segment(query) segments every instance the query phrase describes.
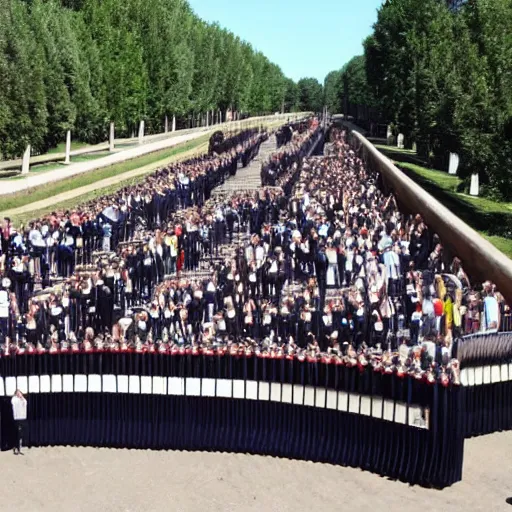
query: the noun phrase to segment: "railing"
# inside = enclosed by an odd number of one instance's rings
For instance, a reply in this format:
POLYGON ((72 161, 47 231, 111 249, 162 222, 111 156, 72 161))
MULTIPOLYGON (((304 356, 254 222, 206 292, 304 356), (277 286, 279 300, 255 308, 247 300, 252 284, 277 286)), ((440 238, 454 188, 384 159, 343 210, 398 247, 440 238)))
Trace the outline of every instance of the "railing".
POLYGON ((27 441, 29 446, 65 445, 225 451, 263 454, 358 467, 415 484, 444 487, 461 479, 463 439, 459 429, 458 389, 439 386, 427 386, 411 377, 379 374, 368 368, 363 370, 318 362, 238 356, 141 354, 133 353, 84 353, 0 358, 0 401, 2 449, 11 448, 15 434, 9 398, 17 387, 27 394, 29 431, 27 441))

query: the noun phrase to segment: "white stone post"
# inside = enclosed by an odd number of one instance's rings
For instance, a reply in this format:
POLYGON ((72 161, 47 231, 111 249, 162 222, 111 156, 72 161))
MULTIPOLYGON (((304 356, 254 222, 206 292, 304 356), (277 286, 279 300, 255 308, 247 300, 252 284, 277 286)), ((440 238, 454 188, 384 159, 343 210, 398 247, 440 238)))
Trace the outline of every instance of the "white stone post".
POLYGON ((397 138, 397 147, 400 149, 404 149, 404 135, 401 133, 400 133, 397 138))
POLYGON ((66 142, 65 159, 64 163, 67 165, 68 164, 70 164, 71 141, 71 132, 72 131, 68 130, 66 136, 66 142))
POLYGON ((449 164, 449 168, 448 172, 452 175, 456 175, 457 173, 458 168, 460 159, 459 160, 459 155, 456 153, 450 153, 449 164))
POLYGON ((176 130, 176 119, 175 115, 173 115, 172 128, 172 132, 175 132, 176 130))
POLYGON ((169 129, 168 122, 168 118, 166 114, 164 124, 164 133, 168 133, 168 127, 169 129))
POLYGON ((114 122, 112 122, 110 123, 109 142, 109 151, 112 152, 114 151, 115 145, 115 127, 114 122))
POLYGON ((138 139, 138 143, 141 144, 143 143, 144 135, 145 124, 144 120, 142 120, 140 121, 138 139))
POLYGON ((392 130, 390 125, 388 125, 387 128, 387 132, 386 137, 388 146, 389 145, 393 145, 393 135, 392 130))
POLYGON ((474 173, 471 177, 470 191, 470 195, 475 196, 479 196, 479 175, 478 173, 474 173))
POLYGON ((209 111, 207 111, 206 114, 206 128, 209 128, 209 121, 210 123, 209 116, 209 111))
POLYGON ((31 145, 29 144, 26 149, 23 155, 22 164, 22 174, 24 175, 29 173, 30 163, 31 149, 31 145))

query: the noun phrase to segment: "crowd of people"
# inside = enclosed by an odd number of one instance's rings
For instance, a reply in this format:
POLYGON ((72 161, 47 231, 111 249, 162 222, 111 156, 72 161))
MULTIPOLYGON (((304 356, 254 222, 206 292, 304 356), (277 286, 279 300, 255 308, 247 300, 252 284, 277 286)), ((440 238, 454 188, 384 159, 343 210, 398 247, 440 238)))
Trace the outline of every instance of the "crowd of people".
MULTIPOLYGON (((47 289, 60 280, 76 279, 76 269, 92 268, 99 254, 123 253, 139 261, 142 257, 146 264, 151 260, 154 264, 142 266, 154 269, 150 272, 138 267, 137 274, 162 279, 160 262, 165 261, 165 269, 171 272, 196 265, 199 234, 198 220, 193 210, 200 211, 209 200, 213 189, 219 186, 242 165, 247 165, 247 155, 256 156, 262 142, 268 138, 268 132, 257 132, 249 131, 236 136, 236 145, 232 145, 227 153, 196 158, 161 169, 146 178, 143 183, 123 188, 116 193, 85 204, 75 210, 53 212, 24 226, 15 227, 7 217, 3 221, 1 235, 0 270, 0 341, 4 342, 6 338, 13 339, 14 323, 24 324, 37 288, 47 289), (125 244, 129 241, 150 241, 165 236, 166 243, 159 248, 162 252, 156 255, 144 244, 125 244), (188 230, 180 224, 174 225, 167 222, 174 215, 179 215, 189 223, 188 230)), ((218 234, 218 229, 211 232, 218 234)))
POLYGON ((212 197, 212 189, 221 183, 247 150, 254 156, 267 132, 250 132, 225 154, 197 159, 159 171, 143 183, 71 212, 58 212, 37 221, 18 234, 6 220, 2 234, 2 286, 0 290, 0 335, 6 351, 123 350, 212 355, 223 354, 289 359, 373 368, 380 372, 410 375, 427 382, 459 383, 458 361, 451 357, 452 340, 470 332, 497 330, 511 313, 493 284, 485 282, 480 293, 473 290, 459 260, 446 261, 441 242, 419 216, 403 216, 393 196, 386 196, 379 190, 377 176, 370 174, 340 132, 327 157, 304 157, 321 132, 316 121, 272 157, 274 178, 269 181, 265 164, 262 173, 262 187, 258 192, 240 191, 212 197), (43 290, 34 290, 39 278, 43 290), (55 276, 64 279, 57 286, 55 276))
MULTIPOLYGON (((289 142, 282 146, 278 146, 278 150, 270 156, 268 160, 262 164, 261 173, 261 180, 262 186, 281 187, 286 183, 293 183, 290 179, 290 175, 296 174, 303 159, 318 142, 319 135, 323 132, 316 119, 311 122, 310 128, 302 132, 295 132, 289 142)), ((291 191, 283 189, 285 195, 289 195, 291 191)))
POLYGON ((290 122, 282 126, 275 132, 276 144, 278 149, 283 146, 289 143, 292 139, 295 134, 301 134, 307 131, 310 127, 311 122, 311 118, 306 118, 304 119, 300 119, 294 122, 290 122))

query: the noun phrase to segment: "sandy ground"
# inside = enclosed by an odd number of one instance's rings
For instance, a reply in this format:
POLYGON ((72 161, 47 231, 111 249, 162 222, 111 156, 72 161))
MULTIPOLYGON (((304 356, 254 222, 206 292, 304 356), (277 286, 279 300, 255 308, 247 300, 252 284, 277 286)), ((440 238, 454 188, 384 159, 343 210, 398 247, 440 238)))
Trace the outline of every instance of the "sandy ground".
POLYGON ((512 466, 510 459, 512 444, 512 431, 470 440, 466 444, 463 481, 442 491, 410 486, 355 469, 306 462, 239 454, 167 451, 147 451, 59 447, 26 450, 23 457, 7 452, 0 454, 1 476, 4 488, 1 506, 1 511, 88 511, 109 512, 164 511, 168 512, 241 511, 311 512, 316 509, 323 511, 365 511, 386 508, 390 511, 428 510, 455 511, 504 511, 512 509, 505 501, 512 493, 512 466))

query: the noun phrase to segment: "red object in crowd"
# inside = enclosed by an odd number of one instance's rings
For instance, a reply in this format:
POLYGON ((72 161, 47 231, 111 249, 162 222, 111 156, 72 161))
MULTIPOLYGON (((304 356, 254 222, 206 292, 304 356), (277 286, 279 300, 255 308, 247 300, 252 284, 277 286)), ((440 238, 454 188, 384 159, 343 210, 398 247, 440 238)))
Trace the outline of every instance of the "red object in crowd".
POLYGON ((178 235, 178 237, 182 235, 182 227, 179 223, 175 228, 175 233, 177 237, 178 235))
POLYGON ((183 250, 180 252, 180 254, 177 261, 177 271, 180 272, 184 264, 185 254, 183 250))
POLYGON ((433 300, 433 302, 435 315, 439 317, 443 315, 443 311, 444 307, 443 302, 438 298, 437 298, 433 300))

